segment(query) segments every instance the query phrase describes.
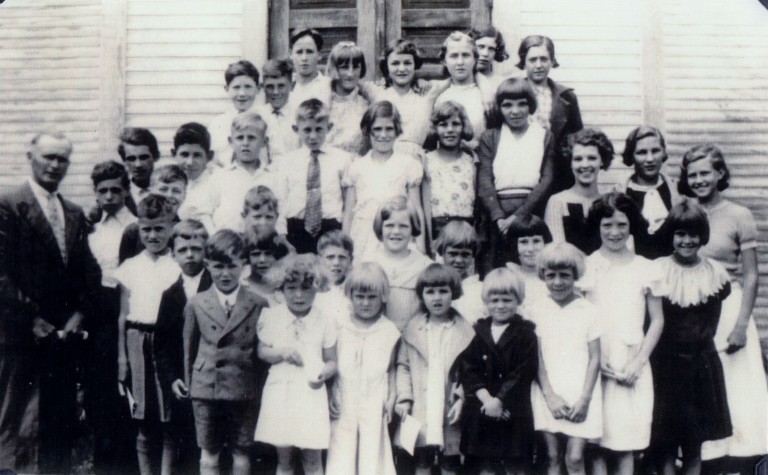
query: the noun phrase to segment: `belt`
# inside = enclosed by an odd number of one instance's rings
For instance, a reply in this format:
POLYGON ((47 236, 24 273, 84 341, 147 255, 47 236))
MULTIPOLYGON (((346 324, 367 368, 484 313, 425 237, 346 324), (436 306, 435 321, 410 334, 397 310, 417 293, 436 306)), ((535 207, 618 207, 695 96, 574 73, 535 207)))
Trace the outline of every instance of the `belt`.
POLYGON ((145 332, 154 332, 156 328, 154 324, 150 324, 131 321, 126 321, 126 329, 134 329, 145 332))

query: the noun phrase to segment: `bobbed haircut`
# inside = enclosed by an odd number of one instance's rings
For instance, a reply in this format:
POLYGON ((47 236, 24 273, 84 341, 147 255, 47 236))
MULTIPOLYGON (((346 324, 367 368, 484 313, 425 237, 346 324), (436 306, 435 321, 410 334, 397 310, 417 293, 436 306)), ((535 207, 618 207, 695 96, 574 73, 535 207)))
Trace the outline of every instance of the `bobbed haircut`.
POLYGON ((316 248, 318 256, 328 247, 337 247, 345 250, 349 255, 350 259, 353 258, 354 252, 354 243, 350 236, 341 230, 330 230, 319 237, 316 248))
POLYGON ((475 28, 470 31, 469 36, 476 41, 483 38, 493 38, 496 44, 496 48, 494 56, 494 60, 497 62, 502 62, 508 59, 509 55, 506 49, 506 45, 502 33, 493 26, 487 26, 489 27, 479 29, 475 28))
POLYGON ((232 264, 246 259, 246 249, 245 242, 240 234, 232 230, 227 229, 223 229, 213 234, 206 242, 205 249, 205 259, 211 261, 227 264, 232 264))
POLYGON ((262 185, 259 185, 248 190, 245 197, 244 202, 243 214, 247 214, 251 210, 257 211, 265 207, 277 214, 278 212, 278 199, 272 190, 266 186, 262 185))
POLYGON ((699 236, 702 247, 709 242, 710 232, 710 228, 706 212, 693 199, 684 199, 670 209, 664 223, 665 234, 671 242, 673 234, 677 231, 685 231, 692 235, 699 236))
POLYGON ((327 290, 330 279, 328 273, 321 264, 318 255, 307 253, 305 254, 289 254, 278 261, 269 270, 264 277, 265 282, 275 290, 282 289, 286 283, 298 283, 308 289, 313 289, 316 291, 322 291, 327 290))
POLYGON ((501 83, 498 87, 495 94, 495 103, 497 107, 500 107, 503 101, 507 99, 526 99, 528 102, 529 110, 531 114, 535 113, 537 106, 537 102, 535 93, 527 80, 523 78, 508 78, 501 83))
POLYGON ((551 232, 544 220, 535 215, 528 215, 519 219, 513 220, 505 238, 505 244, 512 253, 512 259, 515 264, 520 264, 520 259, 518 249, 518 240, 525 237, 542 236, 544 243, 551 243, 553 239, 551 232))
POLYGON ((180 166, 173 164, 168 164, 153 170, 150 181, 153 183, 172 183, 178 181, 182 181, 186 187, 188 183, 188 178, 186 174, 180 166))
POLYGON ((266 134, 267 126, 261 115, 256 112, 248 111, 236 115, 233 119, 231 126, 231 131, 239 131, 249 127, 253 127, 263 135, 266 134))
POLYGON ((583 276, 585 271, 585 258, 584 253, 572 244, 565 242, 553 242, 544 247, 537 257, 537 268, 539 276, 542 280, 545 270, 555 270, 568 269, 572 270, 575 279, 577 280, 583 276))
POLYGON ((205 126, 196 122, 191 122, 181 125, 177 130, 173 139, 174 149, 178 149, 179 146, 186 144, 197 144, 207 152, 210 152, 211 142, 211 137, 209 132, 205 126))
POLYGON ((457 115, 462 123, 461 139, 467 141, 471 140, 474 135, 471 123, 467 115, 465 108, 460 104, 454 101, 449 100, 441 103, 434 106, 430 119, 432 126, 431 132, 437 139, 437 134, 436 129, 438 124, 457 115))
POLYGON ((336 44, 332 49, 329 55, 327 63, 326 72, 329 78, 334 82, 340 78, 338 70, 347 67, 350 63, 354 67, 359 66, 361 70, 361 77, 364 77, 367 71, 367 66, 363 50, 353 42, 343 41, 336 44))
POLYGON ((311 98, 302 102, 297 108, 295 114, 296 123, 302 120, 307 120, 311 119, 318 120, 325 120, 329 119, 329 107, 317 98, 311 98))
POLYGON ((172 221, 175 215, 174 208, 170 201, 164 196, 153 194, 149 194, 140 201, 137 206, 137 217, 141 220, 151 220, 163 218, 172 221))
POLYGON ((665 139, 661 131, 657 127, 643 125, 635 128, 629 133, 625 141, 625 146, 622 155, 623 162, 626 166, 631 167, 634 165, 634 154, 637 147, 637 144, 640 140, 651 137, 657 138, 664 152, 663 162, 668 159, 665 139))
POLYGON ((357 291, 368 292, 377 292, 385 303, 388 299, 390 288, 389 282, 385 272, 379 264, 374 262, 362 262, 364 263, 354 265, 345 280, 344 292, 347 297, 351 298, 353 292, 357 291))
POLYGON ((227 88, 235 78, 239 76, 246 76, 251 78, 255 83, 258 88, 260 81, 260 76, 258 70, 254 64, 247 60, 239 60, 239 61, 229 64, 224 73, 225 81, 227 88))
POLYGON ((401 116, 397 108, 389 101, 384 100, 375 102, 368 107, 361 120, 360 127, 363 135, 369 143, 372 126, 376 119, 381 118, 392 119, 397 137, 403 133, 401 116))
POLYGON ((311 37, 316 46, 318 53, 322 48, 324 43, 322 35, 318 31, 314 29, 304 29, 294 33, 289 40, 289 49, 292 50, 297 41, 306 36, 311 37))
POLYGON ((453 247, 465 249, 470 249, 475 256, 479 248, 479 238, 473 226, 462 220, 451 220, 441 230, 437 238, 434 240, 433 245, 438 255, 443 255, 448 247, 453 247))
POLYGON ((632 199, 625 194, 617 191, 613 191, 600 196, 590 207, 586 223, 586 231, 595 243, 600 243, 600 224, 603 219, 610 218, 618 211, 626 215, 629 222, 630 234, 637 236, 647 229, 648 223, 643 217, 640 210, 632 199))
POLYGON ((490 296, 496 294, 511 294, 515 296, 519 303, 523 302, 525 298, 525 284, 520 274, 506 267, 494 269, 488 273, 483 281, 482 290, 482 301, 487 302, 490 296))
POLYGON ((263 65, 262 74, 263 79, 270 78, 287 78, 291 81, 294 70, 293 62, 288 58, 281 58, 279 59, 270 59, 263 65))
POLYGON ((434 263, 426 267, 418 277, 415 290, 423 306, 424 303, 423 294, 425 288, 447 286, 451 289, 452 300, 456 300, 462 296, 461 278, 458 272, 451 267, 442 264, 434 263))
POLYGON ((556 59, 555 54, 555 47, 553 42, 549 37, 541 35, 529 35, 522 40, 518 50, 518 54, 519 62, 515 65, 522 70, 525 68, 525 63, 527 55, 530 49, 534 47, 543 46, 546 48, 549 53, 553 68, 559 67, 559 64, 556 59))
POLYGON ((401 211, 407 211, 411 227, 411 234, 413 237, 421 235, 421 227, 417 210, 411 204, 407 197, 403 195, 397 195, 385 201, 378 210, 374 219, 373 225, 374 233, 380 242, 382 239, 382 231, 384 222, 390 218, 394 212, 401 211))
POLYGON ((573 158, 573 149, 575 145, 590 146, 596 147, 601 160, 601 170, 607 170, 610 166, 614 153, 614 148, 608 137, 600 130, 589 128, 585 128, 577 132, 569 134, 563 144, 562 151, 563 157, 570 163, 573 158))
POLYGON ((281 259, 291 253, 283 238, 282 240, 276 232, 269 233, 265 236, 258 237, 255 233, 249 231, 246 235, 246 252, 248 256, 255 251, 266 251, 277 260, 281 259))
POLYGON ((184 219, 173 226, 173 231, 169 245, 170 249, 175 249, 175 245, 176 239, 183 239, 187 240, 198 239, 205 243, 209 239, 209 234, 202 222, 194 219, 184 219))
POLYGON ((730 173, 721 150, 714 144, 709 143, 697 145, 688 150, 684 155, 681 164, 681 168, 680 179, 678 183, 678 191, 685 196, 696 197, 689 185, 687 175, 688 166, 692 163, 709 157, 710 158, 713 169, 722 173, 722 177, 718 181, 717 186, 717 190, 722 191, 729 187, 730 173))
POLYGON ((90 176, 95 189, 99 183, 109 180, 119 179, 122 187, 126 190, 129 190, 130 185, 130 181, 127 170, 125 168, 121 163, 112 160, 101 162, 96 164, 93 168, 90 176))
POLYGON ((391 85, 390 73, 388 65, 388 57, 393 54, 410 55, 413 57, 415 70, 420 69, 423 63, 423 60, 420 52, 416 46, 412 41, 401 38, 390 42, 379 60, 379 68, 388 86, 391 85))
POLYGON ((160 156, 157 140, 153 134, 147 128, 128 127, 123 129, 119 137, 120 143, 118 147, 118 153, 123 160, 125 160, 125 153, 124 144, 128 144, 134 146, 147 146, 153 159, 159 158, 160 156))

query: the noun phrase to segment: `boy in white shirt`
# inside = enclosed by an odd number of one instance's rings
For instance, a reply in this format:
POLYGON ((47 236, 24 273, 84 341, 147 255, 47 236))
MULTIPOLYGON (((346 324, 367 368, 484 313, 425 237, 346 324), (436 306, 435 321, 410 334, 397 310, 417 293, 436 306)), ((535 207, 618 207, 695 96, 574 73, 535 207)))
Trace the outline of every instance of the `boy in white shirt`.
POLYGON ((194 122, 190 122, 179 127, 174 136, 174 147, 171 152, 176 162, 183 170, 187 176, 186 197, 177 212, 180 219, 195 219, 201 221, 209 233, 213 230, 212 210, 210 207, 208 186, 212 174, 209 165, 215 154, 211 149, 211 138, 207 129, 201 124, 194 122))
POLYGON ((253 109, 259 113, 267 124, 267 135, 269 146, 270 163, 278 162, 283 155, 299 148, 301 144, 298 136, 293 130, 295 116, 294 109, 289 106, 291 94, 293 87, 293 65, 290 59, 271 59, 265 63, 262 70, 263 76, 263 87, 267 104, 257 106, 253 109))

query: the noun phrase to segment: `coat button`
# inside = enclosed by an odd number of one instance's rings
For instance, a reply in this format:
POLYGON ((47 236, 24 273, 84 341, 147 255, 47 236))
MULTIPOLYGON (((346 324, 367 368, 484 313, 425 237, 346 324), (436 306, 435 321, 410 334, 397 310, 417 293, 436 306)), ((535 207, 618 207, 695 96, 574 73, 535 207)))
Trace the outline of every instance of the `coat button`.
POLYGON ((214 325, 212 325, 211 328, 214 332, 215 331, 217 330, 217 327, 214 325))
POLYGON ((222 361, 217 361, 216 366, 216 368, 222 368, 224 366, 224 362, 222 361))

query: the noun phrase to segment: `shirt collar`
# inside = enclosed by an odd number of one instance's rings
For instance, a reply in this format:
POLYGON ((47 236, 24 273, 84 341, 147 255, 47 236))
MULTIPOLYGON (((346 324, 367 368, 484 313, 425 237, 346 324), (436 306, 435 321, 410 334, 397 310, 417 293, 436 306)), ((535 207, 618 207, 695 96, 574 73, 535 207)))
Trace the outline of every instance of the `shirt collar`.
POLYGON ((123 206, 118 212, 112 215, 105 213, 104 214, 100 222, 102 224, 109 220, 109 219, 113 219, 117 221, 117 223, 124 227, 131 223, 136 221, 135 216, 128 210, 126 206, 123 206))
POLYGON ((230 305, 234 307, 237 297, 237 295, 240 289, 240 284, 230 293, 226 294, 222 293, 218 288, 214 286, 215 291, 222 308, 226 309, 226 302, 229 301, 230 305))
POLYGON ((199 288, 199 286, 204 270, 201 270, 197 275, 193 276, 188 276, 182 272, 181 274, 182 282, 185 287, 191 286, 195 289, 199 288))
POLYGON ((46 203, 50 196, 58 197, 59 194, 57 190, 52 193, 45 189, 30 177, 28 180, 34 195, 39 202, 46 203))

